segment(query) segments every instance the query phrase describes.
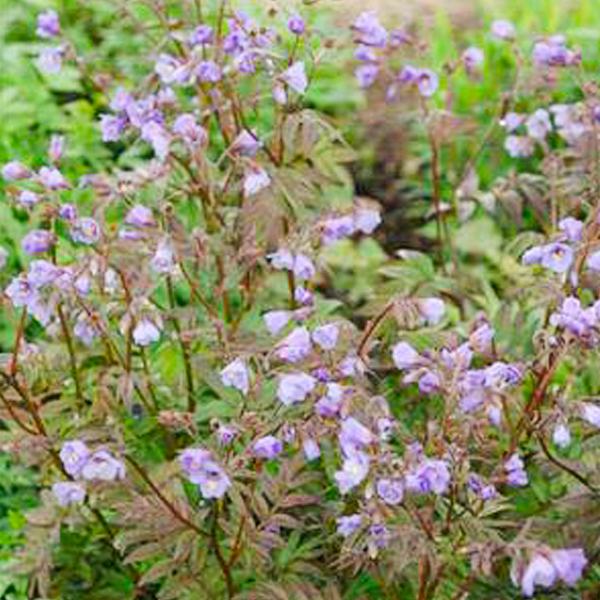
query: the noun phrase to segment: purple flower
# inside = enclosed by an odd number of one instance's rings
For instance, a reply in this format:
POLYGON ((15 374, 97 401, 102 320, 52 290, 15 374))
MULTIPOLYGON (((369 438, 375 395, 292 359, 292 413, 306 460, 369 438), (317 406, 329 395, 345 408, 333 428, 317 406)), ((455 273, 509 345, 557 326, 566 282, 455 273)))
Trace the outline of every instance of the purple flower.
POLYGON ((355 229, 365 234, 370 235, 378 227, 381 222, 381 216, 379 211, 371 208, 358 207, 354 213, 354 221, 355 229))
POLYGON ((142 205, 134 205, 128 212, 125 218, 125 223, 132 226, 139 227, 153 227, 157 225, 152 210, 142 205))
POLYGON ((467 72, 472 72, 482 64, 484 60, 484 53, 480 48, 476 47, 469 47, 463 52, 461 56, 462 60, 467 72))
POLYGON ((60 23, 58 14, 53 10, 49 10, 39 14, 37 18, 37 24, 36 33, 39 37, 48 39, 60 35, 60 23))
POLYGON ((582 549, 578 548, 574 549, 559 549, 550 551, 550 559, 556 569, 559 578, 568 585, 573 585, 581 578, 583 570, 588 562, 582 549))
POLYGON ((525 123, 529 137, 539 141, 543 141, 552 130, 552 126, 549 113, 544 109, 537 109, 533 114, 528 117, 525 123))
POLYGON ((312 333, 312 338, 313 342, 324 350, 333 350, 337 343, 339 335, 339 328, 337 324, 330 323, 316 328, 312 333))
POLYGON ((292 404, 304 401, 309 394, 313 391, 317 383, 315 378, 304 373, 293 373, 284 375, 280 378, 277 391, 277 397, 284 405, 288 406, 292 404))
POLYGON ((526 158, 531 156, 535 149, 533 140, 527 136, 510 135, 505 138, 504 147, 509 155, 513 158, 526 158))
POLYGON ((56 162, 60 161, 64 151, 65 145, 65 140, 64 136, 55 134, 51 136, 48 151, 49 157, 51 162, 56 162))
POLYGON ((64 443, 59 454, 61 461, 66 472, 73 477, 79 477, 83 468, 90 457, 90 452, 86 444, 79 440, 72 440, 64 443))
POLYGON ((529 482, 527 474, 524 468, 524 464, 521 458, 515 453, 505 462, 504 466, 507 476, 507 484, 513 486, 526 486, 529 482))
POLYGON ((77 243, 81 243, 89 245, 93 244, 99 241, 101 236, 101 232, 100 227, 94 219, 88 217, 84 217, 78 219, 72 223, 70 231, 71 238, 77 243))
POLYGON ((201 83, 216 83, 220 81, 222 77, 222 72, 217 63, 211 60, 204 60, 199 63, 195 71, 196 76, 201 83))
POLYGON ((437 90, 439 86, 439 79, 437 74, 431 70, 427 69, 420 69, 417 80, 417 86, 419 91, 422 96, 427 98, 432 96, 437 90))
POLYGON ((420 392, 427 395, 432 394, 439 390, 441 385, 441 381, 438 375, 432 371, 428 371, 418 379, 418 387, 420 392))
POLYGON ((151 265, 154 270, 155 271, 160 274, 173 274, 175 270, 176 265, 173 248, 168 238, 164 238, 159 241, 156 251, 151 260, 151 265))
POLYGON ((590 403, 585 402, 580 404, 581 413, 581 417, 586 421, 592 425, 600 428, 600 406, 590 403))
POLYGON ((557 576, 556 569, 550 560, 540 554, 536 554, 526 568, 520 582, 522 593, 526 596, 533 596, 535 586, 538 585, 545 587, 550 587, 555 583, 557 576))
POLYGON ((203 449, 195 448, 190 448, 185 450, 180 454, 179 459, 180 464, 188 476, 191 482, 198 485, 202 495, 205 499, 220 498, 225 494, 227 490, 231 485, 231 481, 224 471, 221 466, 214 461, 210 452, 203 449))
POLYGON ((312 306, 314 303, 314 298, 313 294, 309 290, 302 286, 296 286, 294 293, 294 300, 300 305, 304 307, 308 306, 312 306))
POLYGON ((321 451, 318 443, 312 438, 306 438, 303 442, 302 446, 305 457, 307 461, 317 460, 321 455, 321 451))
POLYGON ((263 318, 268 330, 271 335, 277 335, 282 329, 286 327, 292 317, 291 311, 279 310, 277 311, 271 311, 264 314, 263 318))
POLYGON ((493 36, 499 39, 504 40, 513 40, 516 36, 516 31, 514 25, 510 21, 501 19, 493 22, 491 26, 491 32, 493 36))
POLYGON ((380 23, 374 12, 362 12, 353 24, 353 29, 356 35, 355 41, 360 44, 382 48, 386 47, 387 37, 387 31, 380 23))
POLYGON ((438 323, 443 317, 446 311, 445 303, 441 299, 435 298, 426 298, 424 299, 419 299, 417 303, 419 311, 423 319, 429 324, 434 325, 438 323))
POLYGON ((300 61, 295 63, 280 75, 280 79, 288 85, 291 89, 299 94, 303 95, 306 91, 308 84, 308 80, 306 75, 304 63, 300 61))
POLYGON ((310 334, 305 327, 296 327, 293 331, 276 346, 276 355, 281 359, 287 362, 297 362, 307 357, 311 350, 311 341, 310 334))
POLYGON ((211 453, 205 449, 197 448, 187 448, 181 452, 178 458, 180 465, 192 482, 199 475, 203 468, 205 462, 211 459, 211 453))
POLYGON ((288 28, 290 32, 296 35, 304 35, 306 28, 305 23, 301 16, 296 13, 289 18, 288 23, 288 28))
POLYGON ((387 504, 392 505, 396 505, 402 502, 404 494, 404 487, 402 481, 397 479, 379 479, 376 485, 377 493, 382 500, 387 504))
POLYGON ((244 177, 243 188, 245 197, 253 196, 269 186, 272 180, 266 170, 260 167, 255 167, 247 170, 244 177))
POLYGON ((365 65, 360 65, 355 69, 354 74, 359 86, 364 89, 371 87, 375 82, 377 78, 379 73, 379 69, 378 65, 374 64, 363 64, 365 65))
POLYGON ((364 453, 356 451, 349 455, 345 458, 341 470, 337 471, 334 475, 338 488, 341 494, 345 494, 358 485, 367 477, 369 470, 369 457, 364 453))
POLYGON ((221 379, 224 386, 236 388, 244 394, 248 393, 250 386, 250 373, 244 361, 238 358, 227 365, 221 372, 221 379))
POLYGON ((220 425, 217 431, 219 442, 222 446, 227 446, 233 442, 238 433, 236 429, 232 427, 224 425, 220 425))
POLYGON ((569 446, 571 442, 571 436, 569 428, 563 423, 559 423, 554 429, 552 434, 552 438, 553 442, 556 446, 561 448, 565 448, 569 446))
MULTIPOLYGON (((322 417, 327 418, 333 418, 339 415, 343 398, 342 394, 331 394, 329 393, 317 401, 315 405, 315 412, 322 417)), ((338 384, 328 384, 328 386, 335 386, 338 384)))
POLYGON ((505 128, 508 133, 514 132, 515 130, 525 122, 526 115, 520 114, 513 112, 508 112, 502 119, 500 122, 500 125, 505 128))
POLYGON ((516 366, 501 362, 496 362, 485 369, 485 379, 484 383, 486 387, 492 388, 498 390, 517 385, 520 381, 521 377, 521 372, 516 366))
POLYGON ((123 116, 116 116, 108 114, 101 114, 100 119, 101 134, 103 142, 113 142, 119 140, 127 125, 127 119, 123 116))
POLYGON ((37 194, 29 190, 23 190, 18 197, 18 203, 22 206, 27 208, 31 208, 40 201, 40 196, 37 194))
POLYGON ((592 320, 589 313, 582 309, 580 300, 575 297, 567 297, 564 300, 559 311, 553 313, 550 317, 550 322, 553 326, 565 329, 577 336, 581 336, 585 334, 593 324, 592 320))
POLYGON ((306 256, 302 254, 299 254, 295 256, 293 267, 293 271, 296 278, 300 280, 308 280, 313 278, 316 272, 315 266, 311 260, 306 256))
POLYGON ((189 37, 189 42, 190 46, 203 45, 212 43, 213 37, 213 30, 211 26, 205 25, 199 25, 189 37))
POLYGON ((352 515, 344 516, 337 518, 337 533, 343 537, 347 538, 354 534, 361 526, 363 518, 361 514, 354 514, 352 515))
POLYGON ((47 73, 55 74, 60 72, 62 65, 62 59, 63 51, 61 47, 49 48, 43 50, 38 57, 37 61, 37 65, 40 70, 47 73))
POLYGON ((273 268, 281 270, 292 270, 294 266, 294 256, 287 250, 283 249, 267 256, 270 261, 273 268))
POLYGON ((483 323, 476 328, 469 336, 469 343, 475 352, 482 354, 489 352, 495 335, 494 329, 487 323, 483 323))
POLYGON ((441 495, 445 493, 449 485, 451 477, 446 461, 434 459, 425 459, 413 469, 406 474, 406 488, 413 492, 420 493, 427 493, 432 492, 436 494, 441 495))
POLYGON ((188 113, 180 115, 177 117, 173 125, 173 130, 177 135, 181 136, 190 149, 203 145, 207 142, 208 138, 206 131, 199 125, 197 123, 194 115, 188 113))
POLYGON ((581 241, 582 237, 583 229, 583 222, 579 220, 572 217, 567 217, 558 222, 559 228, 566 236, 569 241, 581 241))
POLYGON ((155 121, 149 121, 141 125, 141 135, 142 139, 150 144, 159 160, 164 161, 169 153, 171 138, 167 130, 161 125, 155 121))
POLYGON ((377 55, 375 51, 370 46, 359 45, 354 52, 354 59, 364 62, 377 62, 377 55))
POLYGON ((81 313, 77 319, 73 329, 74 335, 84 344, 88 347, 92 345, 94 340, 99 336, 101 332, 92 320, 86 313, 81 313))
POLYGON ((369 528, 370 541, 373 546, 378 549, 382 549, 387 547, 389 541, 390 535, 386 525, 382 523, 374 523, 369 528))
POLYGON ((143 318, 135 325, 132 336, 135 343, 140 346, 147 346, 158 341, 160 338, 160 331, 155 322, 147 318, 143 318))
POLYGON ((493 499, 497 496, 497 490, 493 485, 489 484, 485 484, 483 480, 477 475, 473 473, 468 475, 467 483, 468 487, 475 493, 478 495, 481 500, 485 501, 493 499))
POLYGON ((81 478, 88 480, 114 481, 125 478, 125 466, 122 461, 118 460, 109 452, 105 450, 98 450, 90 455, 84 465, 81 471, 81 478))
POLYGON ((599 250, 588 256, 586 263, 587 267, 592 270, 600 272, 600 250, 599 250))
POLYGON ((558 35, 549 38, 549 39, 536 42, 533 49, 532 56, 533 60, 537 65, 559 67, 571 66, 578 63, 581 59, 581 54, 566 47, 564 36, 558 35))
POLYGON ((421 357, 411 345, 405 342, 400 342, 393 347, 392 352, 393 361, 396 367, 401 370, 408 369, 417 365, 420 361, 421 357))
POLYGON ((574 259, 574 250, 569 246, 562 243, 552 243, 543 247, 543 254, 541 260, 541 265, 557 273, 562 273, 569 269, 574 259))
POLYGON ((69 185, 59 170, 54 167, 42 167, 38 174, 38 178, 41 184, 48 189, 53 190, 68 189, 69 185))
POLYGON ((271 435, 269 435, 259 439, 254 443, 253 448, 254 455, 259 458, 266 459, 272 459, 274 458, 283 451, 283 443, 277 438, 271 435))
POLYGON ((262 145, 261 141, 251 132, 245 129, 244 129, 236 137, 231 146, 231 151, 236 154, 239 154, 240 156, 253 157, 257 154, 262 145))
POLYGON ((355 223, 352 216, 348 215, 343 217, 329 219, 323 222, 322 227, 323 230, 322 239, 323 244, 329 244, 351 235, 355 232, 355 223))
POLYGON ((53 246, 55 241, 54 236, 50 231, 44 230, 33 230, 26 235, 21 241, 21 245, 24 251, 29 254, 32 254, 48 252, 53 246))
POLYGON ((76 482, 72 482, 57 482, 52 485, 52 492, 60 507, 66 507, 72 504, 80 504, 84 502, 86 495, 85 487, 81 484, 76 482))
POLYGON ((123 111, 133 102, 133 98, 130 93, 128 93, 124 87, 118 87, 110 102, 110 108, 115 111, 123 111))
POLYGON ((2 177, 7 180, 20 180, 29 178, 31 176, 31 172, 26 166, 21 163, 17 161, 11 161, 2 166, 2 177))

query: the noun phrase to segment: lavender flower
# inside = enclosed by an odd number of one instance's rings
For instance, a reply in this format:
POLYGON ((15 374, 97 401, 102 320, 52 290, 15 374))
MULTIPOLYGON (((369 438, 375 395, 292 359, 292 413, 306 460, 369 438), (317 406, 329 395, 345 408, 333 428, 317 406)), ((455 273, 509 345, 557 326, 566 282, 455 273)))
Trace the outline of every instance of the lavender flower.
POLYGON ((425 298, 417 301, 417 305, 422 318, 428 323, 432 325, 438 324, 445 314, 446 310, 445 304, 441 299, 435 298, 425 298))
POLYGON ((335 324, 331 323, 319 327, 312 332, 312 338, 313 342, 324 350, 333 350, 337 343, 339 335, 339 327, 335 324))
POLYGON ((532 139, 526 136, 510 135, 505 138, 504 147, 509 155, 513 158, 526 158, 531 156, 534 151, 534 143, 532 139))
POLYGON ((380 23, 374 12, 362 12, 353 24, 353 29, 356 35, 355 41, 366 46, 371 46, 379 48, 385 48, 387 40, 387 31, 380 23))
POLYGON ((500 120, 500 125, 505 128, 508 133, 514 132, 519 127, 525 123, 526 115, 513 112, 509 112, 500 120))
POLYGON ((343 537, 348 538, 360 529, 362 522, 363 518, 361 514, 354 514, 352 515, 344 516, 337 518, 337 533, 343 537))
POLYGON ((306 91, 308 84, 308 80, 306 75, 304 63, 300 61, 295 63, 280 75, 281 80, 287 84, 291 89, 299 94, 303 95, 306 91))
POLYGON ((565 235, 569 241, 577 242, 582 240, 583 228, 583 222, 579 220, 572 217, 566 217, 559 221, 558 225, 561 230, 565 235))
POLYGON ((276 355, 281 359, 287 362, 297 362, 307 357, 311 350, 311 341, 310 334, 305 327, 296 327, 293 331, 276 346, 276 355))
POLYGON ((392 350, 392 355, 395 366, 401 370, 408 369, 415 366, 420 362, 421 358, 414 348, 405 342, 400 342, 394 346, 392 350))
POLYGON ((125 223, 137 227, 152 227, 156 226, 156 221, 152 212, 152 210, 142 205, 134 205, 128 212, 125 218, 125 223))
POLYGON ((600 406, 590 403, 585 402, 580 404, 581 413, 581 417, 586 421, 592 425, 596 427, 600 428, 600 406))
POLYGON ((53 246, 55 241, 54 236, 50 231, 44 230, 32 230, 21 240, 21 245, 24 251, 29 254, 32 254, 48 252, 53 246))
POLYGON ((356 451, 345 458, 341 469, 334 474, 334 478, 341 494, 346 494, 361 483, 367 477, 369 470, 369 458, 366 454, 356 451))
POLYGON ((161 125, 155 121, 149 121, 141 125, 141 138, 151 144, 158 159, 164 162, 169 152, 171 138, 166 129, 161 125))
POLYGON ((188 41, 189 41, 190 46, 204 45, 212 43, 214 33, 212 27, 205 25, 199 25, 190 36, 188 41))
POLYGON ((571 442, 571 436, 569 428, 563 423, 559 423, 554 429, 552 434, 552 438, 553 442, 556 446, 561 448, 565 448, 569 446, 571 442))
POLYGON ((114 142, 119 140, 125 129, 127 124, 127 119, 123 116, 116 116, 108 114, 102 114, 100 117, 100 124, 102 140, 105 142, 114 142))
POLYGON ((272 459, 274 458, 283 451, 283 443, 277 438, 271 435, 260 438, 256 441, 253 446, 254 455, 259 458, 266 459, 272 459))
POLYGON ((72 223, 70 231, 71 237, 75 242, 90 245, 100 241, 101 233, 100 227, 94 219, 88 217, 84 217, 78 219, 72 223))
POLYGON ((288 406, 292 404, 304 401, 309 394, 314 390, 317 382, 315 378, 304 373, 293 373, 284 375, 280 378, 277 391, 277 397, 284 405, 288 406))
POLYGON ((557 273, 562 273, 569 269, 574 259, 574 251, 570 246, 560 243, 552 243, 543 247, 543 251, 541 259, 541 265, 557 273))
POLYGON ((283 249, 276 252, 267 256, 270 261, 273 268, 278 269, 293 270, 294 264, 294 256, 287 250, 283 249))
POLYGON ((174 251, 170 241, 168 238, 164 238, 159 241, 156 251, 151 260, 151 265, 154 270, 155 271, 160 274, 173 274, 176 268, 176 264, 175 260, 174 251))
POLYGON ((439 86, 439 79, 437 74, 431 70, 427 69, 420 69, 417 79, 417 85, 419 92, 423 97, 428 98, 432 96, 437 90, 439 86))
POLYGON ((306 27, 305 23, 301 16, 296 13, 289 18, 288 23, 288 28, 290 32, 296 35, 302 35, 305 33, 306 27))
POLYGON ((480 48, 476 47, 469 47, 462 53, 461 58, 467 72, 470 73, 474 72, 484 61, 484 53, 480 48))
POLYGON ((312 306, 314 303, 314 295, 309 290, 302 286, 296 286, 294 293, 294 299, 299 305, 304 307, 308 306, 312 306))
POLYGON ((61 461, 66 472, 73 477, 79 477, 90 456, 90 452, 86 444, 79 440, 72 440, 64 443, 59 454, 61 461))
POLYGON ((263 319, 266 325, 268 330, 271 335, 277 335, 288 324, 292 317, 291 311, 279 310, 277 311, 271 311, 263 315, 263 319))
POLYGON ((173 125, 173 132, 182 137, 187 146, 191 149, 205 145, 208 139, 208 136, 206 132, 201 126, 197 124, 195 117, 191 114, 182 114, 177 117, 173 125))
POLYGON ((339 437, 340 445, 345 455, 349 456, 364 448, 373 442, 373 435, 369 429, 353 417, 348 417, 342 421, 339 437))
POLYGON ((322 237, 322 241, 324 245, 330 244, 343 238, 353 234, 355 230, 355 219, 349 215, 342 217, 330 219, 323 222, 322 227, 323 232, 322 237))
POLYGON ((544 140, 548 134, 552 131, 552 126, 549 113, 544 109, 537 109, 533 114, 528 117, 525 123, 529 137, 539 141, 544 140))
POLYGON ((220 498, 224 495, 231 485, 231 481, 220 465, 213 460, 210 452, 203 449, 195 448, 190 448, 185 450, 180 454, 179 459, 180 464, 188 476, 191 482, 198 485, 202 496, 206 499, 220 498))
POLYGON ((66 507, 72 504, 80 504, 84 502, 86 495, 85 487, 81 484, 76 482, 57 482, 52 485, 52 492, 60 507, 66 507))
POLYGON ((360 65, 355 69, 354 74, 358 83, 361 88, 366 89, 372 86, 375 82, 377 78, 379 73, 379 68, 377 64, 368 64, 360 65))
POLYGON ((593 324, 594 319, 590 318, 590 314, 582 308, 580 300, 575 297, 566 297, 559 310, 550 316, 550 322, 553 326, 562 328, 569 331, 577 336, 581 336, 585 334, 593 324))
POLYGON ((559 578, 568 585, 573 585, 581 578, 583 570, 588 562, 582 549, 578 548, 574 549, 559 549, 550 551, 550 559, 555 567, 559 578))
POLYGON ((600 272, 600 250, 598 250, 587 257, 586 264, 589 269, 600 272))
POLYGON ((2 166, 2 177, 7 180, 20 180, 27 179, 31 176, 31 172, 26 166, 21 163, 17 161, 11 161, 2 166))
POLYGON ((510 459, 505 462, 504 466, 507 476, 507 484, 513 486, 526 486, 529 482, 527 474, 524 468, 524 464, 522 460, 517 454, 513 454, 510 459))
POLYGON ((62 65, 62 59, 63 51, 61 47, 49 48, 43 50, 38 57, 36 64, 41 71, 52 74, 55 74, 60 72, 62 65))
POLYGON ((99 450, 92 453, 88 458, 82 468, 80 474, 83 479, 90 480, 113 481, 124 479, 125 475, 125 465, 121 461, 117 459, 109 452, 105 450, 99 450))
POLYGON ((240 156, 253 157, 255 156, 262 146, 261 141, 251 132, 245 129, 243 129, 234 140, 231 146, 231 152, 235 154, 239 154, 240 156))
POLYGON ((160 338, 160 330, 155 322, 147 318, 143 318, 135 325, 132 336, 135 343, 140 346, 147 346, 158 341, 160 338))
POLYGON ((491 26, 491 32, 493 36, 499 39, 507 41, 515 39, 516 35, 516 31, 514 26, 511 22, 506 20, 500 19, 493 22, 491 26))
POLYGON ((381 222, 381 216, 379 211, 371 208, 358 207, 354 213, 354 221, 355 229, 367 235, 372 234, 381 222))
POLYGON ((101 332, 92 320, 86 313, 81 313, 77 319, 73 329, 74 335, 84 344, 88 347, 92 345, 95 339, 99 336, 101 332))
POLYGON ((370 526, 369 530, 370 542, 374 548, 378 549, 382 549, 387 547, 389 541, 390 535, 386 525, 382 523, 375 523, 370 526))
POLYGON ((303 452, 307 461, 317 460, 321 455, 321 451, 318 443, 312 438, 306 438, 303 442, 302 446, 303 452))
POLYGON ((40 196, 34 192, 27 190, 23 190, 18 197, 18 203, 22 206, 26 208, 30 208, 37 204, 40 200, 40 196))
POLYGON ((51 136, 48 151, 49 157, 51 162, 59 162, 64 152, 65 146, 65 140, 64 136, 55 134, 51 136))
POLYGON ((0 246, 0 270, 4 269, 6 267, 8 260, 9 254, 7 250, 3 247, 0 246))
POLYGON ((405 480, 407 489, 413 492, 420 493, 428 493, 432 492, 439 495, 444 494, 447 490, 451 478, 447 463, 443 460, 431 459, 425 459, 413 469, 407 473, 405 480))
POLYGON ((217 63, 211 60, 204 60, 199 63, 195 71, 196 76, 201 83, 216 83, 220 81, 222 77, 222 72, 217 63))
POLYGON ((244 361, 238 358, 226 366, 221 372, 221 379, 224 386, 236 388, 244 394, 247 394, 250 388, 250 373, 244 361))
POLYGON ((53 10, 49 10, 39 14, 37 18, 37 23, 36 34, 42 38, 50 38, 58 36, 60 33, 60 23, 58 14, 53 10))
POLYGON ((255 167, 247 170, 245 174, 243 185, 244 193, 245 196, 253 196, 269 186, 271 182, 271 178, 265 169, 259 167, 255 167))
POLYGON ((38 174, 38 178, 41 184, 48 189, 52 190, 67 189, 69 186, 64 177, 58 169, 54 167, 42 167, 38 174))
POLYGON ((387 504, 392 505, 396 505, 402 503, 404 492, 404 487, 401 480, 393 479, 379 479, 376 485, 377 493, 382 500, 387 504))

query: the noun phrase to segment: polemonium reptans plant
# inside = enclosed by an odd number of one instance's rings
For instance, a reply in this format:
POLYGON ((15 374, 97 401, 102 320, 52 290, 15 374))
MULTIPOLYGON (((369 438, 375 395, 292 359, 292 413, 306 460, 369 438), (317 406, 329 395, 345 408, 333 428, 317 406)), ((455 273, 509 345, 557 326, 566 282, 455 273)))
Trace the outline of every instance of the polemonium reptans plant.
MULTIPOLYGON (((45 491, 19 557, 30 578, 31 597, 66 597, 58 551, 70 543, 61 533, 76 531, 94 553, 94 540, 107 545, 121 598, 296 598, 300 588, 311 598, 350 598, 346 574, 365 574, 377 587, 377 598, 463 598, 490 579, 530 597, 541 588, 577 586, 597 559, 597 541, 581 534, 550 535, 533 517, 519 520, 517 508, 543 492, 546 507, 556 502, 553 518, 568 521, 565 497, 578 495, 598 507, 600 406, 596 396, 574 397, 575 385, 563 372, 597 360, 600 341, 600 178, 594 178, 587 151, 599 145, 600 113, 596 95, 588 89, 578 103, 531 107, 525 114, 505 107, 494 124, 506 133, 504 148, 517 161, 541 155, 544 168, 567 151, 586 189, 574 214, 568 215, 554 196, 545 238, 528 245, 509 266, 545 286, 546 294, 522 305, 545 315, 523 349, 508 345, 499 312, 486 315, 461 298, 461 274, 440 176, 439 99, 458 69, 479 78, 486 53, 472 45, 444 69, 423 64, 408 33, 387 29, 375 13, 361 13, 339 43, 352 48, 357 86, 364 90, 380 87, 391 107, 402 97, 417 105, 430 150, 432 201, 442 275, 439 284, 431 258, 402 251, 381 274, 389 297, 365 308, 368 320, 326 297, 330 249, 375 234, 383 219, 376 204, 349 194, 343 163, 354 155, 339 131, 305 102, 323 59, 319 29, 304 14, 273 12, 264 22, 223 2, 215 10, 179 21, 159 12, 160 36, 143 81, 109 85, 96 133, 107 144, 140 149, 135 169, 85 174, 76 182, 61 171, 68 139, 53 137, 46 166, 35 167, 19 156, 1 168, 10 199, 30 224, 21 244, 25 263, 4 288, 5 302, 17 324, 14 346, 0 373, 4 450, 38 469, 45 491), (539 491, 544 478, 557 482, 550 492, 539 491), (27 336, 41 330, 35 347, 27 336)), ((56 12, 40 13, 36 33, 45 43, 37 67, 54 74, 66 63, 83 64, 56 12)), ((553 74, 578 67, 582 56, 560 36, 537 40, 520 62, 553 74)), ((491 43, 513 45, 519 34, 509 21, 497 20, 489 32, 491 43)), ((458 198, 477 165, 477 151, 456 183, 458 198)))

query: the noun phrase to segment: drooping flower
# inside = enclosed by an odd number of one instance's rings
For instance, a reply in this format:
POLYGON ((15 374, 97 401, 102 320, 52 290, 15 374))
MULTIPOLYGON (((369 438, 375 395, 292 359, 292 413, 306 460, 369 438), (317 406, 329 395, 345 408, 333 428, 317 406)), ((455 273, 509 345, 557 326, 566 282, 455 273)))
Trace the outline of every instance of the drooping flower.
POLYGON ((433 298, 418 299, 417 303, 419 311, 423 319, 429 324, 434 325, 438 323, 444 317, 446 310, 445 303, 440 299, 431 297, 433 298))
POLYGON ((128 211, 125 217, 125 223, 132 226, 139 227, 156 227, 156 222, 152 210, 146 206, 140 205, 136 205, 128 211))
POLYGON ((592 403, 587 402, 583 402, 580 406, 581 410, 581 417, 586 421, 592 425, 600 428, 600 406, 592 403))
POLYGON ((97 326, 87 314, 81 313, 78 317, 74 326, 73 331, 74 335, 83 343, 87 346, 91 346, 95 340, 101 333, 97 326))
POLYGON ((361 483, 367 477, 369 470, 369 465, 370 461, 368 456, 362 452, 356 451, 346 457, 343 462, 342 469, 338 471, 333 475, 341 494, 346 494, 361 483))
POLYGON ((156 250, 151 260, 151 265, 154 271, 160 274, 173 274, 176 268, 174 252, 171 242, 168 238, 162 238, 159 242, 156 250))
POLYGON ((312 333, 312 338, 313 342, 324 350, 333 350, 337 343, 339 335, 339 325, 331 323, 316 328, 312 333))
POLYGON ((31 172, 26 166, 21 163, 17 161, 11 161, 2 166, 2 177, 7 180, 21 180, 29 178, 31 176, 31 172))
POLYGON ((60 507, 66 507, 72 504, 80 504, 84 502, 86 495, 85 487, 81 483, 68 481, 69 482, 57 482, 52 485, 52 492, 60 507))
POLYGON ((56 134, 51 136, 51 137, 48 149, 48 153, 50 161, 54 163, 59 162, 64 152, 65 148, 65 137, 61 135, 56 134))
POLYGON ((141 137, 151 145, 157 157, 160 161, 164 161, 168 155, 171 141, 171 137, 168 131, 159 123, 155 121, 149 121, 142 124, 141 129, 141 137))
POLYGON ((543 109, 537 109, 533 114, 528 117, 525 123, 529 137, 540 141, 545 139, 548 134, 552 131, 552 125, 550 120, 550 116, 547 110, 543 109))
POLYGON ((304 63, 301 61, 295 63, 280 75, 281 80, 287 84, 291 89, 299 94, 303 95, 306 91, 308 84, 308 80, 306 75, 304 63))
POLYGON ((257 439, 253 446, 254 455, 259 458, 266 459, 272 459, 274 458, 283 451, 283 443, 277 438, 271 435, 270 435, 257 439))
POLYGON ((321 454, 320 445, 312 438, 306 438, 303 442, 302 446, 303 452, 307 461, 315 460, 319 458, 321 454))
POLYGON ((132 336, 135 343, 140 346, 147 346, 158 341, 160 338, 160 330, 155 322, 147 318, 143 318, 138 322, 137 322, 133 330, 132 336))
POLYGON ((553 443, 557 446, 561 448, 565 448, 569 446, 571 442, 571 436, 569 428, 564 423, 560 423, 553 429, 552 437, 553 443))
POLYGON ((201 83, 216 83, 220 81, 222 77, 222 72, 217 63, 211 60, 204 60, 199 63, 195 71, 196 76, 201 83))
POLYGON ((589 269, 600 272, 600 250, 598 250, 587 257, 586 264, 589 269))
POLYGON ((270 311, 264 314, 263 318, 268 330, 271 335, 277 335, 288 324, 292 317, 292 313, 290 311, 280 310, 270 311))
POLYGON ((467 72, 472 74, 477 68, 481 66, 484 61, 484 53, 480 48, 472 46, 468 48, 462 53, 461 58, 467 72))
POLYGON ((559 578, 568 585, 574 585, 581 577, 584 569, 588 562, 583 550, 579 548, 573 549, 559 549, 550 551, 550 559, 556 569, 559 578))
POLYGON ((310 334, 305 327, 296 327, 289 335, 277 344, 275 352, 279 358, 287 362, 297 362, 307 357, 311 351, 311 339, 310 334))
POLYGON ((504 466, 507 476, 507 484, 513 486, 526 486, 529 482, 527 474, 524 468, 524 462, 517 454, 513 454, 505 463, 504 466))
POLYGON ((565 235, 569 241, 581 241, 582 237, 583 229, 584 225, 582 221, 578 219, 571 217, 567 217, 560 220, 558 224, 559 228, 565 235))
POLYGON ((368 235, 372 234, 381 222, 381 216, 379 211, 372 208, 358 207, 354 212, 354 225, 356 230, 368 235))
POLYGON ((53 247, 55 240, 54 235, 49 230, 32 230, 21 240, 21 245, 24 251, 29 254, 34 254, 48 252, 53 247))
POLYGON ((372 63, 363 64, 356 67, 354 73, 359 86, 364 89, 371 87, 375 82, 378 76, 379 72, 379 65, 372 63))
POLYGON ((306 28, 305 22, 299 14, 293 14, 288 21, 288 27, 289 31, 296 35, 304 35, 306 28))
POLYGON ((190 36, 188 41, 189 41, 190 46, 204 45, 212 43, 213 39, 214 32, 211 26, 202 24, 198 26, 190 36))
POLYGON ((294 259, 293 267, 293 271, 296 278, 300 280, 308 280, 313 278, 316 272, 314 264, 306 255, 302 254, 297 254, 294 259))
POLYGON ((587 333, 594 324, 595 319, 589 311, 582 308, 579 298, 570 296, 565 298, 559 310, 553 313, 550 317, 550 322, 553 326, 562 328, 572 333, 577 336, 581 336, 587 333))
POLYGON ((62 61, 63 51, 61 47, 56 48, 47 48, 41 51, 36 63, 39 69, 44 72, 52 74, 60 73, 62 66, 62 61))
POLYGON ((428 493, 432 492, 436 494, 441 495, 447 491, 451 477, 447 462, 443 460, 433 459, 424 459, 413 469, 406 474, 405 480, 407 489, 416 493, 428 493))
POLYGON ((385 48, 387 40, 387 31, 380 23, 374 12, 362 12, 353 24, 353 29, 356 35, 355 41, 366 46, 371 46, 379 48, 385 48))
POLYGON ((231 481, 221 466, 212 458, 212 454, 208 451, 200 448, 188 448, 181 453, 179 457, 180 464, 187 475, 191 482, 199 486, 200 492, 205 499, 220 498, 224 495, 231 485, 231 481))
POLYGON ((30 208, 37 204, 41 199, 39 195, 29 190, 24 190, 20 192, 20 193, 17 199, 20 205, 26 208, 30 208))
POLYGON ((531 156, 535 149, 534 142, 532 138, 526 136, 510 135, 505 138, 504 147, 509 155, 513 158, 526 158, 531 156))
POLYGON ((345 455, 349 456, 357 452, 372 443, 374 438, 372 433, 368 428, 353 417, 347 417, 342 422, 339 435, 340 446, 345 455))
POLYGON ((38 179, 42 185, 48 189, 52 190, 67 189, 69 186, 66 180, 60 171, 55 167, 42 167, 38 173, 38 179))
POLYGON ((173 126, 173 132, 181 137, 190 149, 205 145, 208 139, 208 136, 205 130, 196 121, 194 114, 180 114, 175 120, 173 126))
POLYGON ((243 185, 244 195, 249 197, 254 195, 266 188, 271 184, 271 179, 268 173, 265 169, 259 167, 255 167, 247 170, 244 177, 243 185))
POLYGON ((250 373, 245 363, 242 359, 238 358, 227 365, 221 372, 221 379, 224 386, 236 388, 244 394, 247 394, 250 388, 250 373))
POLYGON ((114 142, 120 139, 127 125, 127 119, 121 115, 102 114, 100 117, 100 124, 102 140, 105 142, 114 142))
POLYGON ((117 459, 109 452, 105 450, 97 450, 90 455, 84 465, 80 474, 83 479, 90 480, 113 481, 119 480, 125 478, 125 466, 123 462, 117 459))
POLYGON ((290 373, 282 376, 279 381, 277 392, 277 397, 284 405, 288 406, 292 404, 304 401, 309 394, 314 390, 317 382, 315 378, 304 373, 290 373))
POLYGON ((416 365, 420 362, 421 358, 418 352, 409 344, 405 342, 400 342, 394 346, 392 350, 392 355, 395 366, 401 370, 408 369, 416 365))

